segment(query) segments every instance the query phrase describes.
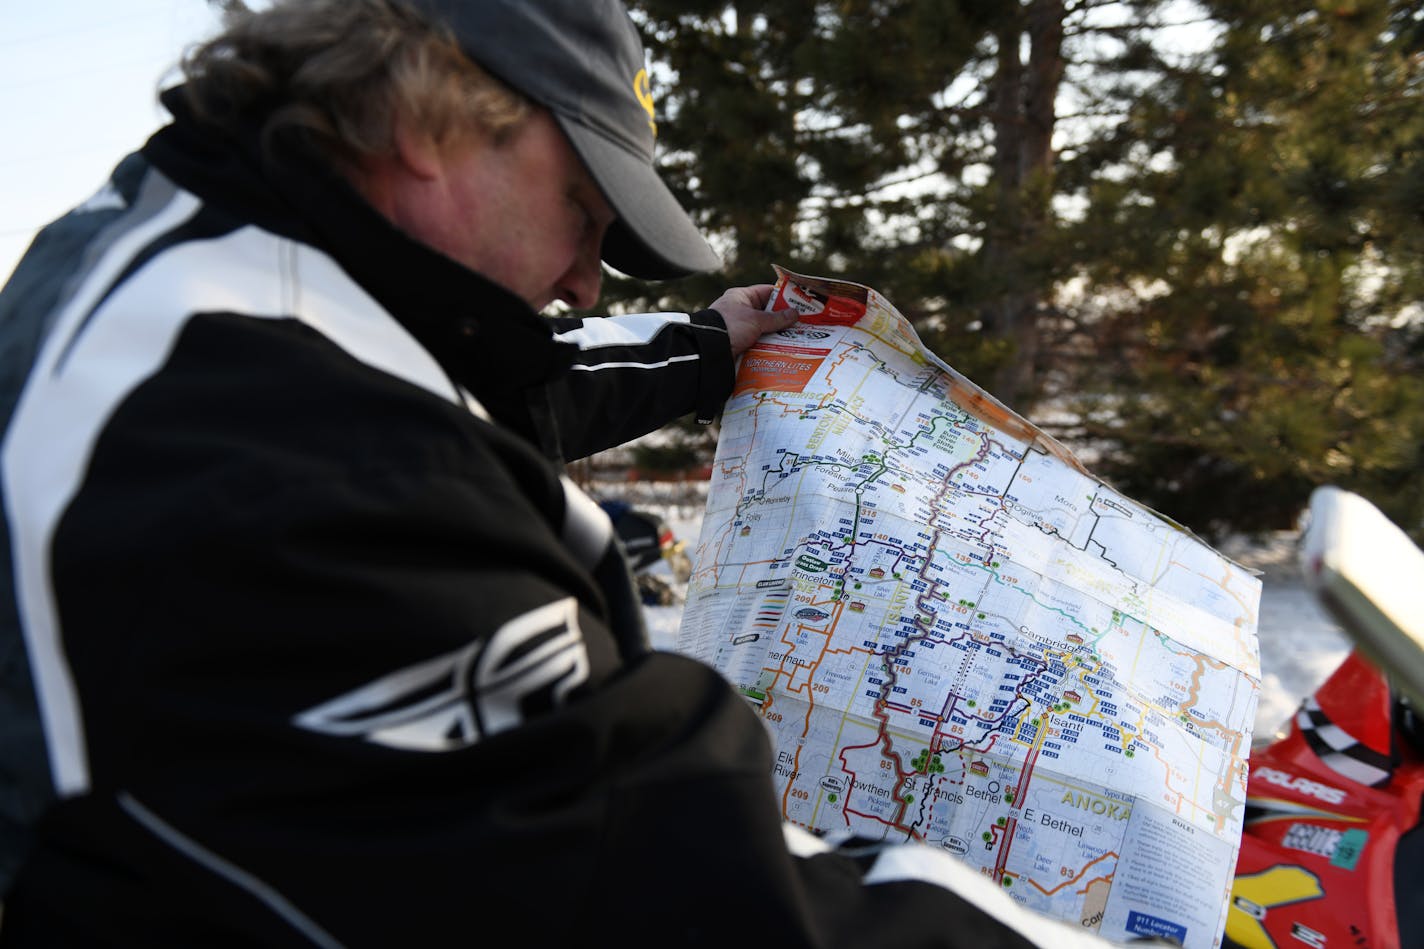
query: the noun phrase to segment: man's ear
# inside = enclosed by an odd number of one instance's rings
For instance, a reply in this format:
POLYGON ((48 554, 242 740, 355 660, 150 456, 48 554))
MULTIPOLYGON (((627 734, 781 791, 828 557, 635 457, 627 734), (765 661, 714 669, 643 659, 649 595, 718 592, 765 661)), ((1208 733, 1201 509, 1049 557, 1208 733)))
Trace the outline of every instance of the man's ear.
POLYGON ((441 175, 444 166, 442 151, 434 136, 419 127, 407 116, 396 115, 393 132, 396 160, 413 176, 422 180, 433 180, 441 175))

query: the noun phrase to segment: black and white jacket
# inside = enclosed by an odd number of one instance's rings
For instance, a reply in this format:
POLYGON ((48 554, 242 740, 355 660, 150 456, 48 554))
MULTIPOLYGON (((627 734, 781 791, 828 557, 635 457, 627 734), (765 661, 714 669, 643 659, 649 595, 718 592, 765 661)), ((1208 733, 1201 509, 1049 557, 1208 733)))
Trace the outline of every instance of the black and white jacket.
POLYGON ((774 939, 777 945, 889 944, 898 932, 918 944, 1022 945, 964 900, 914 879, 957 873, 945 858, 898 850, 847 857, 778 821, 761 724, 714 672, 677 656, 649 652, 607 517, 563 475, 558 461, 628 439, 692 409, 710 416, 731 389, 732 363, 723 322, 713 312, 550 323, 495 285, 403 237, 336 179, 295 158, 274 167, 248 142, 215 141, 168 99, 179 120, 122 163, 103 191, 41 234, 0 298, 0 473, 8 563, 0 639, 0 851, 9 878, 0 945, 383 946, 478 942, 512 931, 521 943, 727 944, 732 938, 774 939))

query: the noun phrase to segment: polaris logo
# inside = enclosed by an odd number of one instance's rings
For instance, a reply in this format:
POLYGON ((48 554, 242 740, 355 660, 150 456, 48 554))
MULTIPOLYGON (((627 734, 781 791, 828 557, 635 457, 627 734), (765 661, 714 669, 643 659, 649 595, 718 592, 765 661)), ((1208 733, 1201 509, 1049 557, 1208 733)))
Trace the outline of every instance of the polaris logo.
POLYGON ((819 609, 812 607, 805 607, 796 611, 795 617, 799 619, 811 622, 818 622, 827 618, 829 614, 819 609))
POLYGON ((786 338, 820 340, 828 338, 831 334, 825 331, 789 328, 777 332, 778 335, 786 338))
POLYGON ((1316 798, 1324 802, 1337 805, 1343 803, 1347 795, 1343 789, 1328 786, 1303 777, 1293 776, 1276 769, 1264 767, 1253 770, 1253 775, 1278 787, 1316 798))

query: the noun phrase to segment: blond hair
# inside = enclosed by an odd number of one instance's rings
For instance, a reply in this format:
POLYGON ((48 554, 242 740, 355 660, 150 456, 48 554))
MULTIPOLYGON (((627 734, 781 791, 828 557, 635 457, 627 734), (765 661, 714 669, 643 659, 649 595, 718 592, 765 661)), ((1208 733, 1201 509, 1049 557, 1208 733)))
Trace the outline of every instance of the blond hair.
POLYGON ((262 139, 269 147, 274 135, 293 130, 331 159, 347 167, 359 167, 367 159, 394 155, 394 118, 399 114, 443 145, 480 133, 500 140, 530 113, 531 103, 469 60, 446 29, 437 30, 410 9, 386 0, 279 0, 261 11, 230 10, 224 32, 184 56, 185 96, 200 120, 229 128, 249 123, 253 115, 263 115, 262 139))

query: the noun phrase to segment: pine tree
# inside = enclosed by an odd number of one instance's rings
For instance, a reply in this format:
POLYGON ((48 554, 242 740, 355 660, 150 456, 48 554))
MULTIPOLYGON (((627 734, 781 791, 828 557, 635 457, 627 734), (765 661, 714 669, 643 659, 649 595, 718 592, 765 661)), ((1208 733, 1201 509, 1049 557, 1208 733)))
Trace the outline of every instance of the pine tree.
MULTIPOLYGON (((641 308, 702 305, 725 285, 769 279, 771 263, 858 280, 881 289, 917 324, 928 343, 961 370, 1022 411, 1030 410, 1057 359, 1047 323, 1062 316, 1054 307, 1058 285, 1074 273, 1055 208, 1064 125, 1059 114, 1065 88, 1093 115, 1077 124, 1076 139, 1087 141, 1121 118, 1132 77, 1162 67, 1150 50, 1160 3, 1081 0, 845 0, 833 5, 802 0, 734 3, 646 0, 633 3, 654 62, 663 66, 659 105, 663 168, 725 252, 729 266, 723 274, 652 288, 611 280, 605 302, 641 308)), ((1099 154, 1082 148, 1079 166, 1099 154)))
POLYGON ((1084 389, 1101 397, 1080 405, 1104 454, 1102 468, 1126 490, 1204 533, 1290 527, 1315 485, 1330 483, 1360 491, 1416 535, 1424 522, 1424 385, 1421 381, 1420 289, 1424 289, 1424 111, 1421 107, 1420 17, 1411 4, 1390 0, 1332 3, 1213 1, 1204 4, 1223 25, 1213 69, 1180 76, 1144 97, 1129 130, 1137 160, 1114 179, 1097 179, 1078 239, 1092 263, 1084 272, 1100 306, 1100 344, 1085 363, 1084 389))

